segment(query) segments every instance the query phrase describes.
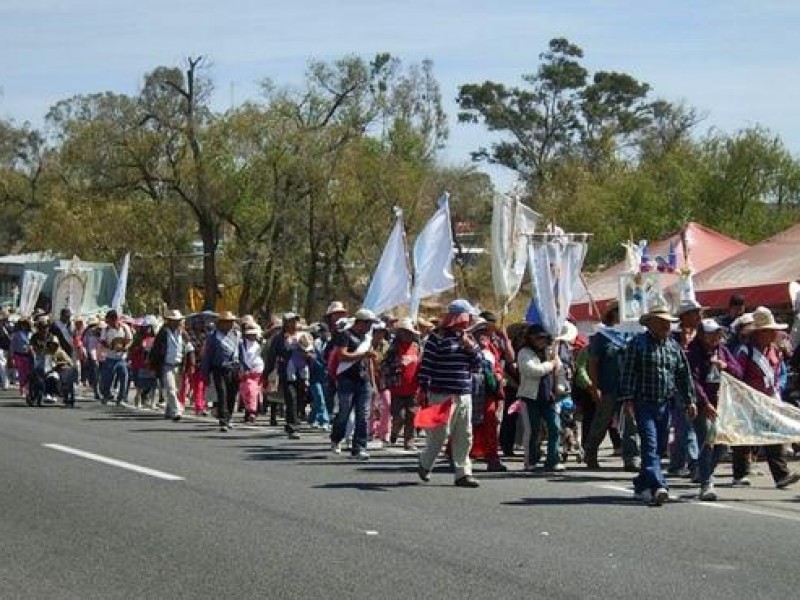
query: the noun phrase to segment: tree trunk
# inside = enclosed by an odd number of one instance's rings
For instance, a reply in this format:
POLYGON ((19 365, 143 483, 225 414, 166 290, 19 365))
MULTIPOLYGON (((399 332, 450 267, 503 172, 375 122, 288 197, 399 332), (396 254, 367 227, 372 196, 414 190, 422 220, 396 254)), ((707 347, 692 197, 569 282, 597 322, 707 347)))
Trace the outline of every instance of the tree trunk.
POLYGON ((217 240, 216 229, 213 223, 205 222, 201 222, 199 227, 203 248, 204 303, 203 310, 215 310, 217 294, 216 258, 217 240))

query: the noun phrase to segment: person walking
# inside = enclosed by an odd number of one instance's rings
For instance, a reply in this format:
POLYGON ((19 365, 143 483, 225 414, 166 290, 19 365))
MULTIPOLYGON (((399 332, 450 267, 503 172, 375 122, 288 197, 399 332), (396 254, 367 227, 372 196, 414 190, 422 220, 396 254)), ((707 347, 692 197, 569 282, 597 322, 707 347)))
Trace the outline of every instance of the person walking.
POLYGON ((265 364, 262 355, 261 337, 262 333, 261 327, 252 321, 244 326, 243 337, 240 350, 242 366, 239 389, 240 397, 244 406, 244 423, 255 423, 257 415, 261 390, 261 383, 265 364))
MULTIPOLYGON (((741 379, 753 389, 781 401, 781 393, 779 381, 781 366, 780 358, 775 344, 780 331, 784 331, 788 325, 777 323, 771 311, 762 305, 753 312, 753 321, 748 344, 740 353, 738 359, 743 372, 741 379)), ((767 462, 776 487, 782 489, 800 481, 800 473, 790 471, 784 458, 782 445, 768 445, 763 447, 767 462)), ((734 479, 742 486, 745 475, 749 470, 750 464, 749 453, 740 450, 734 458, 734 479)))
POLYGON ((17 372, 17 380, 21 397, 26 397, 29 390, 29 382, 32 366, 32 357, 30 343, 31 333, 31 322, 29 317, 21 317, 17 322, 11 336, 10 347, 10 352, 12 356, 14 366, 17 372))
POLYGON ((469 455, 472 444, 472 400, 473 374, 482 367, 482 357, 479 344, 467 331, 477 312, 467 300, 459 299, 450 303, 438 326, 428 337, 423 346, 422 362, 419 373, 421 393, 429 405, 440 405, 447 402, 451 403, 447 422, 427 431, 426 446, 419 457, 418 474, 424 483, 430 480, 430 473, 446 439, 450 437, 452 444, 452 458, 456 487, 477 488, 481 484, 472 476, 472 465, 469 455))
POLYGON ((418 341, 419 334, 410 318, 401 318, 395 326, 395 335, 380 367, 383 374, 383 378, 391 396, 391 408, 392 420, 390 436, 390 443, 395 444, 402 431, 404 449, 408 451, 416 450, 414 431, 414 418, 416 411, 416 400, 419 390, 418 376, 421 363, 421 353, 418 341))
POLYGON ((184 409, 178 398, 178 388, 182 373, 187 362, 194 360, 194 349, 183 327, 184 316, 177 310, 170 310, 164 316, 164 324, 158 333, 152 348, 150 357, 153 370, 158 374, 166 400, 165 417, 177 422, 181 420, 184 409))
POLYGON ((239 382, 238 377, 241 366, 240 359, 240 332, 234 328, 236 317, 229 310, 218 314, 216 327, 214 331, 208 335, 202 357, 201 370, 206 381, 213 381, 217 398, 216 402, 217 416, 220 432, 227 432, 231 427, 231 419, 234 411, 239 382))
POLYGON ((698 329, 696 338, 689 344, 687 355, 698 403, 698 414, 694 421, 694 426, 700 448, 698 460, 698 479, 700 486, 699 499, 703 501, 713 501, 717 499, 713 478, 715 468, 727 450, 727 446, 714 443, 711 438, 717 413, 721 372, 726 372, 739 379, 742 377, 742 370, 737 360, 722 341, 724 329, 718 322, 712 319, 703 319, 698 329))
POLYGON ((362 308, 355 313, 353 325, 338 334, 335 339, 339 358, 336 374, 336 387, 339 400, 339 410, 334 420, 331 433, 331 448, 334 453, 340 452, 340 445, 346 436, 347 425, 351 412, 355 412, 355 425, 350 455, 360 460, 366 460, 370 458, 367 448, 369 434, 368 427, 372 389, 374 362, 376 354, 372 347, 371 329, 379 321, 372 311, 362 308))
POLYGON ((520 384, 517 397, 523 407, 524 441, 525 456, 524 463, 525 470, 532 470, 538 461, 539 447, 539 438, 538 434, 541 429, 541 421, 544 420, 547 430, 547 453, 544 470, 553 471, 564 471, 559 459, 559 443, 560 425, 555 403, 555 377, 562 365, 559 356, 551 347, 553 339, 541 324, 532 324, 526 329, 524 345, 518 354, 517 363, 520 375, 520 384))
POLYGON ((669 499, 668 485, 661 469, 661 459, 667 443, 670 423, 669 414, 671 403, 680 402, 689 419, 694 419, 697 411, 689 366, 685 354, 671 334, 672 324, 677 321, 666 306, 656 306, 640 318, 640 323, 648 330, 635 336, 628 345, 621 371, 620 399, 635 416, 641 441, 641 470, 633 481, 635 497, 658 507, 669 499))
POLYGON ((127 354, 133 338, 131 330, 120 318, 116 310, 112 309, 106 313, 105 319, 107 326, 103 331, 100 340, 100 344, 105 351, 105 358, 102 364, 101 375, 101 401, 104 405, 112 399, 112 386, 114 379, 118 379, 119 385, 116 402, 117 407, 127 399, 129 388, 129 371, 127 361, 127 354))

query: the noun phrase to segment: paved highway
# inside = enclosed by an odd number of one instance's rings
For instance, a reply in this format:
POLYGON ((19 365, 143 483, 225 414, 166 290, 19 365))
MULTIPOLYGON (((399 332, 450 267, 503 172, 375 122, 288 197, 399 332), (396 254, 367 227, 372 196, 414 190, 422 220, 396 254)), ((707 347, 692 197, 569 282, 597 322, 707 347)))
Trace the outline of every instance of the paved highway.
POLYGON ((674 599, 798 598, 798 552, 800 548, 800 488, 780 492, 769 486, 770 477, 756 477, 753 489, 732 489, 718 484, 721 501, 711 505, 695 501, 696 487, 679 483, 672 489, 681 500, 657 509, 634 503, 622 465, 608 457, 600 473, 574 467, 563 475, 523 474, 519 462, 510 461, 511 473, 477 473, 483 486, 476 490, 455 488, 444 463, 427 485, 417 480, 414 457, 397 450, 375 451, 369 463, 331 454, 323 434, 309 431, 298 441, 287 440, 277 428, 254 426, 219 434, 212 420, 188 419, 176 424, 156 414, 83 401, 73 411, 59 407, 29 408, 10 391, 0 395, 0 598, 405 598, 575 598, 674 599))

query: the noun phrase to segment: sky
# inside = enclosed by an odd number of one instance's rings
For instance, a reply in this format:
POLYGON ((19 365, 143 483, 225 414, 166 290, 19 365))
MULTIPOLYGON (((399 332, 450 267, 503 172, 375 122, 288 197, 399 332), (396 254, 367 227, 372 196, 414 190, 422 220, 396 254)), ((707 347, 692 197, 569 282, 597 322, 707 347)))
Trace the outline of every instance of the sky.
MULTIPOLYGON (((0 0, 0 118, 41 126, 50 105, 76 94, 100 92, 136 93, 145 73, 158 66, 181 66, 188 55, 208 55, 216 88, 214 103, 220 110, 259 96, 259 82, 268 77, 281 86, 301 83, 308 59, 332 60, 351 53, 370 58, 379 52, 390 52, 408 64, 431 58, 450 120, 450 138, 441 160, 454 165, 469 163, 469 152, 497 139, 481 126, 455 123, 458 85, 492 80, 509 85, 521 85, 520 75, 536 71, 538 57, 552 37, 565 37, 583 48, 589 70, 619 70, 651 84, 653 97, 690 104, 708 116, 700 128, 732 132, 758 124, 780 135, 792 153, 800 156, 800 120, 796 118, 800 87, 796 41, 800 25, 800 2, 771 0, 602 0, 390 0, 105 0, 0 0)), ((502 167, 485 168, 502 192, 510 187, 514 176, 502 167)))

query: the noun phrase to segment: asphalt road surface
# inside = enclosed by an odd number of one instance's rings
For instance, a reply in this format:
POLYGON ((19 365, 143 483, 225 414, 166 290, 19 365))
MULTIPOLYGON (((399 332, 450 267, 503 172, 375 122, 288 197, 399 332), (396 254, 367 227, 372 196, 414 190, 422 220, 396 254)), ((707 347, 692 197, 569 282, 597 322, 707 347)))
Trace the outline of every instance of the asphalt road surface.
POLYGON ((656 509, 634 502, 619 461, 607 457, 600 472, 573 466, 563 475, 522 474, 520 461, 511 459, 509 474, 486 474, 478 464, 479 490, 455 488, 444 462, 426 485, 417 479, 414 456, 395 449, 373 451, 369 463, 331 454, 324 433, 307 431, 299 441, 286 440, 278 428, 250 426, 219 434, 212 420, 188 419, 176 424, 154 413, 82 401, 72 410, 59 407, 29 408, 11 390, 0 395, 0 598, 337 598, 546 598, 697 599, 772 598, 785 600, 800 597, 800 488, 777 491, 768 476, 755 477, 753 489, 729 489, 730 467, 723 464, 717 504, 696 502, 696 487, 679 480, 672 488, 680 500, 656 509))

